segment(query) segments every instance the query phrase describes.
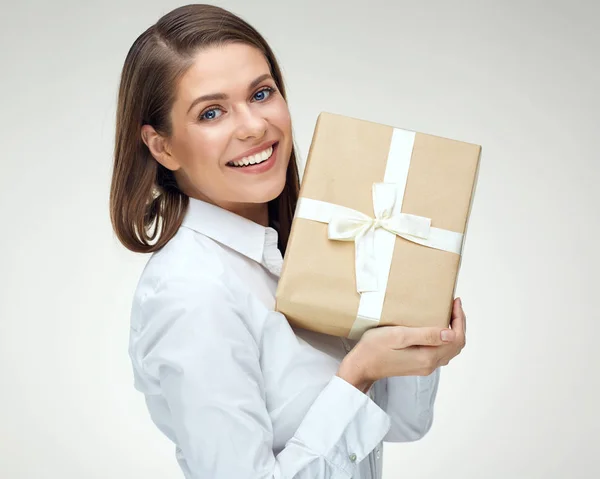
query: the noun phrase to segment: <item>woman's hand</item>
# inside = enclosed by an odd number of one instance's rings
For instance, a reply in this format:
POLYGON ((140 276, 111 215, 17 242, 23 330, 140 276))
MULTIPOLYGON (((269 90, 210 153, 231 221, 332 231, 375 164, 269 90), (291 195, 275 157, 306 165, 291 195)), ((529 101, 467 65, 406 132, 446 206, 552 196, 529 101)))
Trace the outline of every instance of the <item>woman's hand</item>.
POLYGON ((368 390, 374 382, 384 377, 417 375, 424 376, 431 374, 438 367, 446 365, 461 352, 465 345, 466 318, 459 298, 454 300, 450 328, 426 327, 385 326, 373 328, 365 332, 359 341, 342 362, 337 375, 364 392, 368 390))

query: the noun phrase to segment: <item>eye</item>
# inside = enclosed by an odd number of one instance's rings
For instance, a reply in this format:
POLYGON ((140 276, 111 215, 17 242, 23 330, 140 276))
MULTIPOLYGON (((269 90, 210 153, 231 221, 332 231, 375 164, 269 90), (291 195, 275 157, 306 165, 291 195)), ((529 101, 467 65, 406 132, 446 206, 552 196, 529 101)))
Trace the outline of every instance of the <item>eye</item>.
POLYGON ((265 100, 271 95, 274 90, 274 89, 270 87, 266 87, 256 92, 253 97, 255 100, 261 102, 265 100))
POLYGON ((212 107, 202 112, 199 118, 201 120, 208 120, 208 121, 216 119, 219 115, 218 116, 217 112, 222 112, 221 108, 212 107))

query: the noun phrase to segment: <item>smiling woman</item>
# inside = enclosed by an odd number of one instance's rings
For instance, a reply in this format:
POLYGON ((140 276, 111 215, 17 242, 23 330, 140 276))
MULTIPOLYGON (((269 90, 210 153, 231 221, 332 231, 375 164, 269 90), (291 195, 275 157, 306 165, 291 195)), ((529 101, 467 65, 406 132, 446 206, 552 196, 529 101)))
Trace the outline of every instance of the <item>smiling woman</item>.
POLYGON ((189 5, 170 12, 138 37, 125 58, 118 99, 114 164, 110 201, 111 221, 118 238, 130 251, 152 253, 142 273, 132 302, 129 352, 137 390, 143 393, 153 422, 176 446, 177 459, 186 478, 278 478, 317 479, 334 478, 381 479, 382 441, 415 441, 430 429, 439 377, 437 366, 446 364, 461 349, 464 314, 456 302, 450 339, 434 328, 374 328, 355 345, 333 337, 292 327, 283 315, 274 311, 275 294, 300 188, 290 119, 281 72, 272 52, 260 34, 240 18, 220 8, 206 5, 189 5))
POLYGON ((148 124, 142 126, 141 135, 151 154, 163 166, 172 172, 183 194, 217 205, 268 227, 268 202, 277 198, 285 186, 292 145, 291 124, 287 104, 270 72, 269 64, 262 52, 253 46, 240 43, 229 44, 204 47, 191 56, 193 60, 189 68, 178 81, 170 118, 172 130, 169 138, 148 124))
POLYGON ((115 156, 111 193, 111 220, 119 240, 132 251, 150 253, 160 250, 180 229, 190 197, 220 206, 264 226, 277 228, 279 249, 285 250, 299 189, 298 172, 284 85, 279 66, 269 45, 252 27, 223 9, 207 5, 191 5, 177 9, 165 16, 139 36, 130 49, 123 68, 117 113, 115 156))

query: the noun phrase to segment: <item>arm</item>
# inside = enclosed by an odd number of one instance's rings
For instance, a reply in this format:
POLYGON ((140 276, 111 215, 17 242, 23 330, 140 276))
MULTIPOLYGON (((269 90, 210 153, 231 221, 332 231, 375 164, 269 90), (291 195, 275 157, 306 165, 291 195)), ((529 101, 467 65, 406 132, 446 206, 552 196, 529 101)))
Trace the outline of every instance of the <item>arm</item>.
POLYGON ((440 370, 439 364, 448 364, 440 350, 433 356, 434 349, 424 350, 426 354, 406 351, 402 357, 401 351, 415 341, 403 339, 406 344, 392 342, 395 331, 402 336, 423 334, 424 338, 416 343, 436 342, 437 334, 429 334, 432 330, 400 327, 386 327, 378 329, 374 329, 365 334, 362 341, 351 341, 353 348, 341 364, 340 371, 347 380, 357 388, 365 392, 372 388, 378 405, 388 414, 391 420, 391 427, 383 440, 387 442, 406 442, 419 440, 430 430, 433 420, 433 410, 439 384, 440 370), (382 351, 388 352, 387 347, 394 353, 390 356, 378 357, 382 351), (430 373, 416 374, 427 370, 426 365, 436 364, 430 373), (397 360, 399 367, 392 367, 397 360))
POLYGON ((433 372, 425 376, 391 376, 386 378, 385 382, 387 393, 383 395, 387 402, 383 407, 391 418, 392 426, 383 441, 392 442, 414 441, 421 438, 430 430, 433 420, 434 405, 439 385, 441 366, 447 365, 449 361, 461 352, 465 345, 466 339, 466 316, 462 307, 462 302, 458 297, 453 300, 453 308, 451 322, 451 328, 446 339, 446 344, 438 346, 439 350, 429 359, 434 365, 433 372))
POLYGON ((383 440, 387 442, 404 442, 415 441, 422 438, 430 429, 433 421, 433 410, 439 384, 440 368, 434 369, 432 373, 426 376, 405 375, 384 377, 376 381, 365 379, 365 372, 360 360, 357 360, 355 355, 350 355, 341 365, 339 374, 358 389, 366 393, 370 389, 374 390, 377 403, 389 416, 391 421, 391 427, 383 440))
POLYGON ((265 400, 265 392, 259 354, 260 332, 252 331, 244 321, 244 313, 236 304, 230 291, 223 285, 204 280, 201 286, 182 282, 163 287, 146 301, 144 308, 156 333, 142 360, 147 373, 155 378, 171 412, 173 430, 193 477, 218 479, 243 478, 295 478, 300 479, 351 478, 359 462, 375 448, 389 430, 390 420, 386 413, 364 394, 338 376, 334 376, 315 401, 292 438, 276 457, 273 452, 273 431, 265 400))
POLYGON ((404 442, 419 440, 430 430, 433 420, 433 411, 439 385, 440 367, 446 365, 461 352, 465 345, 466 318, 460 298, 454 298, 450 328, 388 326, 372 328, 364 333, 360 340, 344 360, 350 365, 345 368, 350 372, 350 381, 354 384, 367 387, 374 382, 374 387, 378 388, 377 395, 380 406, 387 412, 391 419, 391 427, 383 440, 387 442, 404 442), (426 348, 411 348, 411 346, 426 346, 426 348))

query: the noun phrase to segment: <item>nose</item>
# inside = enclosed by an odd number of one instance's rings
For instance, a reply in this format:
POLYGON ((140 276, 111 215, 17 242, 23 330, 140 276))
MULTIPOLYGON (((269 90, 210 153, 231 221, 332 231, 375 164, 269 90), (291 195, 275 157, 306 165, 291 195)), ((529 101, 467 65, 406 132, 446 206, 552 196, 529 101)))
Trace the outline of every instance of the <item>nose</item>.
POLYGON ((260 112, 251 108, 247 107, 241 109, 238 113, 237 135, 240 140, 245 140, 251 138, 261 138, 265 133, 267 129, 267 122, 260 112))

